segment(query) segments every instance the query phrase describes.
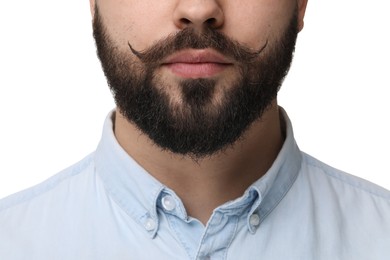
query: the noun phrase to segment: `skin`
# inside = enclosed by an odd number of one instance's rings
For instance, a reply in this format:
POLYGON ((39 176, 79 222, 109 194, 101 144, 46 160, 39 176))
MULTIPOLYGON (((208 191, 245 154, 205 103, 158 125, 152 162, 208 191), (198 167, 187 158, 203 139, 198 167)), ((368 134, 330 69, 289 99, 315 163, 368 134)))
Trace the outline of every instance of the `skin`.
MULTIPOLYGON (((261 119, 253 123, 243 137, 231 147, 224 151, 198 161, 160 149, 145 135, 117 111, 115 121, 115 135, 122 148, 159 181, 176 192, 183 202, 189 215, 206 224, 215 208, 226 202, 240 197, 249 186, 267 172, 281 148, 284 142, 276 98, 270 107, 263 115, 261 119)), ((299 30, 303 29, 303 20, 308 0, 246 0, 242 1, 212 0, 173 0, 159 1, 145 0, 141 1, 131 0, 90 0, 92 17, 97 4, 107 30, 119 50, 129 52, 128 45, 129 41, 133 48, 141 51, 146 49, 153 43, 189 26, 201 31, 206 26, 211 26, 249 48, 256 50, 260 49, 266 41, 272 42, 278 39, 292 16, 296 5, 298 9, 298 20, 299 30)), ((207 75, 203 77, 213 77, 220 85, 233 80, 238 75, 233 65, 214 75, 207 75)), ((157 72, 159 77, 173 86, 183 79, 165 67, 161 67, 157 72)), ((167 92, 173 102, 180 104, 179 88, 171 87, 167 92)), ((220 94, 218 90, 214 97, 216 103, 220 94)))

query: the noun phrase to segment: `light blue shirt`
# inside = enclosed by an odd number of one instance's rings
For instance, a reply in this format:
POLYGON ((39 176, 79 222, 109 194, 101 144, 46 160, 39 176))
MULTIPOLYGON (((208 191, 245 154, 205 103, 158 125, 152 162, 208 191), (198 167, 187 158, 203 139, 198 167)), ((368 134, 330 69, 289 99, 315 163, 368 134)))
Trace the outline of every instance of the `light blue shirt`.
POLYGON ((292 127, 287 116, 283 111, 286 123, 286 140, 276 160, 265 175, 250 186, 242 196, 215 209, 206 227, 188 215, 179 197, 171 190, 152 177, 125 152, 116 141, 113 132, 112 113, 107 117, 101 141, 96 151, 78 163, 40 184, 27 190, 10 196, 0 201, 0 260, 58 260, 67 259, 71 260, 170 259, 222 259, 313 260, 390 260, 390 192, 368 182, 334 169, 303 153, 298 149, 293 136, 292 127))

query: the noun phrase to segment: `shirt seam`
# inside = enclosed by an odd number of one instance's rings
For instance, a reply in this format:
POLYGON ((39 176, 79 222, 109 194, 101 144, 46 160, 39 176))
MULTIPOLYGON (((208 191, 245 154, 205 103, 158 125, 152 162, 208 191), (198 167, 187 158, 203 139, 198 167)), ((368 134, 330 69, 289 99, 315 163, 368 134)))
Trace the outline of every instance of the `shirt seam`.
MULTIPOLYGON (((230 240, 226 248, 224 255, 224 259, 227 259, 229 249, 231 246, 234 240, 237 233, 238 223, 240 221, 240 217, 238 216, 236 216, 236 221, 233 233, 233 235, 232 235, 230 240)), ((245 220, 246 222, 246 219, 245 220)))
POLYGON ((90 154, 82 160, 75 164, 63 170, 43 181, 33 186, 21 191, 10 195, 0 200, 0 212, 10 209, 26 202, 31 201, 44 194, 52 190, 66 180, 81 173, 93 163, 92 154, 90 154))
POLYGON ((322 162, 323 166, 322 168, 319 164, 318 166, 319 161, 309 155, 305 154, 305 158, 304 162, 309 166, 313 167, 319 170, 324 174, 345 184, 361 191, 363 191, 370 194, 385 200, 389 202, 390 201, 390 197, 389 195, 387 196, 374 191, 369 189, 365 187, 364 182, 366 182, 370 185, 372 185, 376 186, 376 187, 384 190, 383 192, 387 191, 386 190, 378 185, 365 180, 353 175, 343 172, 328 165, 322 162), (347 178, 351 178, 356 181, 355 182, 355 183, 350 182, 347 178), (336 172, 329 171, 329 169, 331 169, 336 172), (340 174, 343 173, 344 175, 340 174))

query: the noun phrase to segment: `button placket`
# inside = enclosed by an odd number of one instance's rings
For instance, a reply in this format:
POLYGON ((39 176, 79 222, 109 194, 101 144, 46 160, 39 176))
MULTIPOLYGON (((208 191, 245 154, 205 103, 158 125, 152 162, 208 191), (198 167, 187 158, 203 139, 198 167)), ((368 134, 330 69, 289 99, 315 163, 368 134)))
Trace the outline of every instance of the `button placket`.
POLYGON ((196 259, 202 260, 207 259, 223 259, 228 249, 230 244, 236 233, 239 219, 238 215, 227 215, 226 212, 219 212, 221 215, 214 214, 210 220, 207 226, 198 250, 197 257, 196 259), (213 218, 216 216, 215 220, 213 218), (215 223, 215 221, 220 223, 215 223))

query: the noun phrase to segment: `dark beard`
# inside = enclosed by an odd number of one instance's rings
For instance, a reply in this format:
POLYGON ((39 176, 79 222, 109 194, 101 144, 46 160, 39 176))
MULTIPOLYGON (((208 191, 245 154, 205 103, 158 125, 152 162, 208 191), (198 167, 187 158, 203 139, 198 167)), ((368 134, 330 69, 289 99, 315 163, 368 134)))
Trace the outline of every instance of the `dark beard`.
POLYGON ((298 31, 296 12, 280 39, 272 44, 267 42, 260 51, 254 52, 215 30, 206 28, 202 35, 189 28, 160 41, 145 51, 139 52, 130 47, 129 53, 120 52, 108 35, 107 31, 96 7, 93 26, 98 55, 119 111, 162 149, 178 154, 185 155, 198 159, 211 155, 232 145, 238 140, 255 120, 259 119, 275 98, 282 82, 288 71, 291 63, 298 31), (175 52, 187 48, 197 49, 212 48, 229 57, 233 58, 239 65, 239 77, 224 88, 223 99, 217 104, 212 102, 217 83, 209 79, 188 79, 180 82, 181 96, 181 105, 174 105, 167 91, 168 83, 159 80, 155 73, 162 59, 175 52))

